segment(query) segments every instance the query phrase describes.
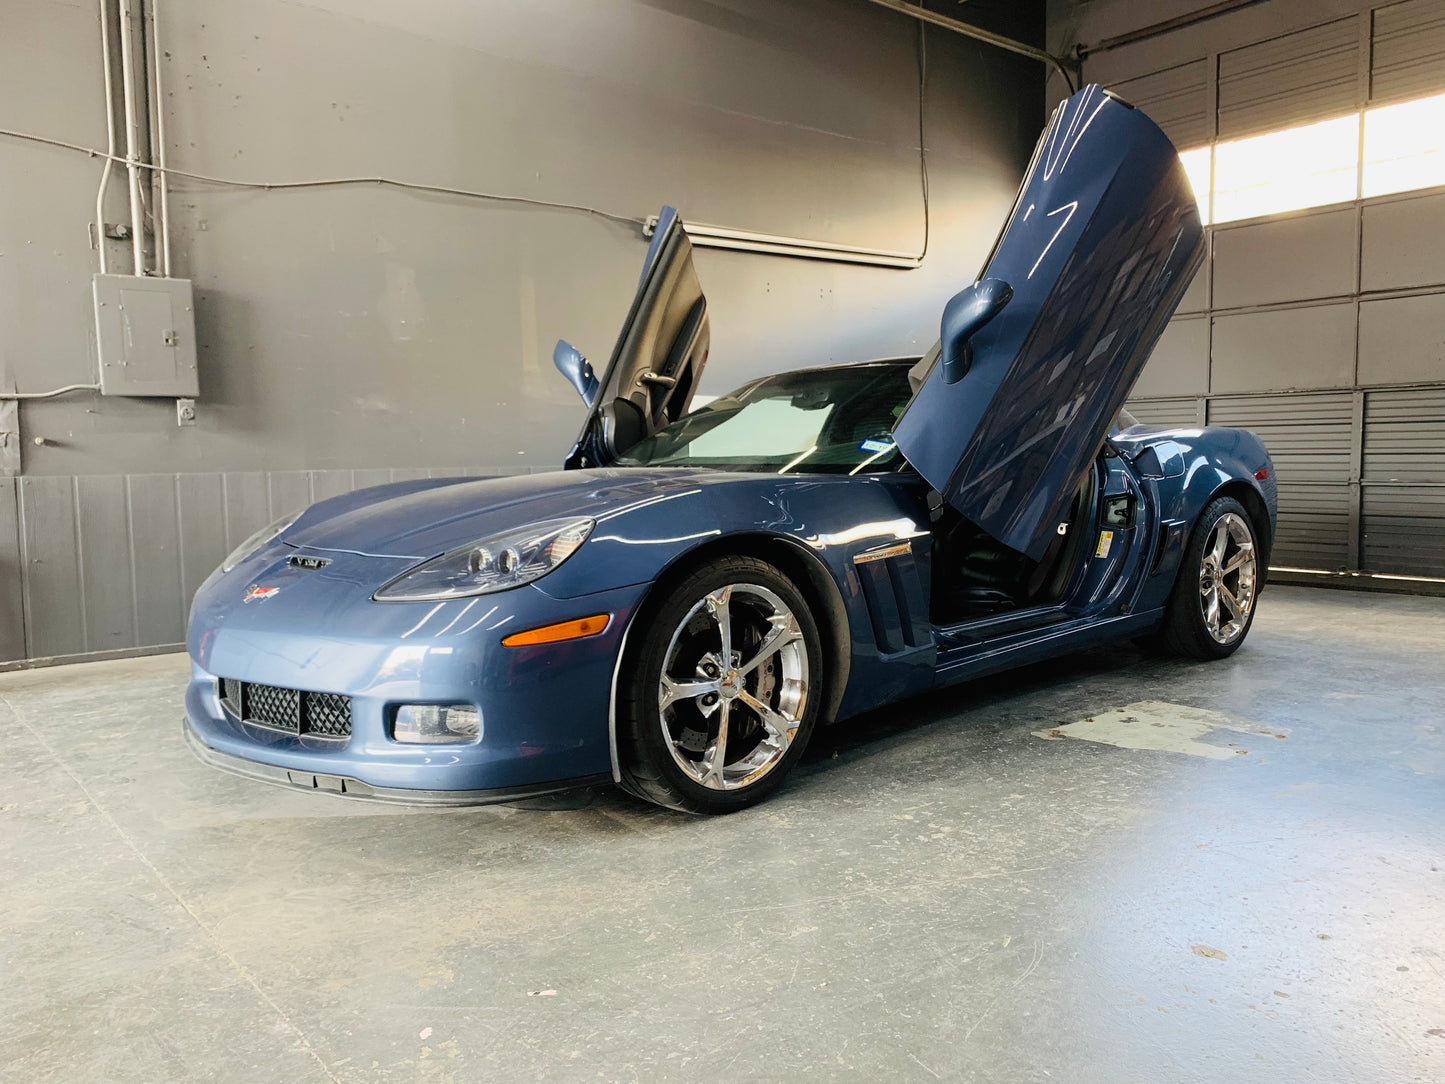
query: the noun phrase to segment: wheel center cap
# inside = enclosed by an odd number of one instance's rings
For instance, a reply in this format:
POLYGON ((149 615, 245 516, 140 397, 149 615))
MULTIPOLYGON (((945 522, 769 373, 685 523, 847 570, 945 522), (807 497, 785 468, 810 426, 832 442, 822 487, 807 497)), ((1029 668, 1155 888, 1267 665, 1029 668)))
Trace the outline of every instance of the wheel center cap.
POLYGON ((728 670, 723 674, 719 684, 719 692, 721 696, 727 699, 735 698, 742 690, 742 679, 736 670, 728 670))

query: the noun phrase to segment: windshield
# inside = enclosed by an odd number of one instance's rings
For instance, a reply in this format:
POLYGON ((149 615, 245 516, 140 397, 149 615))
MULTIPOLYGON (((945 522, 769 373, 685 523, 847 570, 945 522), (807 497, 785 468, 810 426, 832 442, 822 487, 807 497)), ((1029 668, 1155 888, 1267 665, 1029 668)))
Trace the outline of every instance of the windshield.
POLYGON ((620 466, 683 466, 759 472, 853 474, 894 470, 902 463, 891 436, 891 429, 911 397, 907 364, 886 364, 796 372, 763 379, 716 400, 636 444, 615 463, 620 466))

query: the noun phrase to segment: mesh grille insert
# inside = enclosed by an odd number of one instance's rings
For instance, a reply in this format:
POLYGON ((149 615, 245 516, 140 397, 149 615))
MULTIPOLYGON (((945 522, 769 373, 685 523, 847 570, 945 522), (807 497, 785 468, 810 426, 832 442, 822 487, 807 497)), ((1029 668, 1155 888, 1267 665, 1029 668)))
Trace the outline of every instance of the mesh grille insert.
POLYGON ((305 734, 329 738, 349 738, 352 728, 351 703, 350 697, 339 694, 305 691, 223 678, 220 683, 223 705, 229 713, 247 722, 293 734, 305 734))

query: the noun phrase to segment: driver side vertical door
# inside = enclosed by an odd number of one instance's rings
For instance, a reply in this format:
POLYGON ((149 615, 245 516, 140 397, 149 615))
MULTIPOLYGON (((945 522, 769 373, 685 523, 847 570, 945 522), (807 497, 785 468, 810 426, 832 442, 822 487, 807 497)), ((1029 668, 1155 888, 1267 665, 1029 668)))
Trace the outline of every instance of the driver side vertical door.
MULTIPOLYGON (((708 305, 692 262, 692 246, 676 210, 668 205, 661 212, 644 263, 637 292, 605 372, 598 383, 578 440, 564 463, 567 469, 606 465, 641 440, 686 414, 707 359, 710 343, 708 305)), ((593 378, 588 366, 584 376, 565 371, 581 391, 593 378)))

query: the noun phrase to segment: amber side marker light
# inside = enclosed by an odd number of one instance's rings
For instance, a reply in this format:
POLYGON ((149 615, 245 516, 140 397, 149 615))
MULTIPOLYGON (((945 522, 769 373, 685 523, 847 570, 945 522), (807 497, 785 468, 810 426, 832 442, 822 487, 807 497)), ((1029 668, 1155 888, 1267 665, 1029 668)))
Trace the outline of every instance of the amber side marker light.
POLYGON ((593 636, 604 632, 610 624, 611 614, 600 614, 550 625, 512 634, 502 639, 502 646, 515 647, 548 644, 593 636))

